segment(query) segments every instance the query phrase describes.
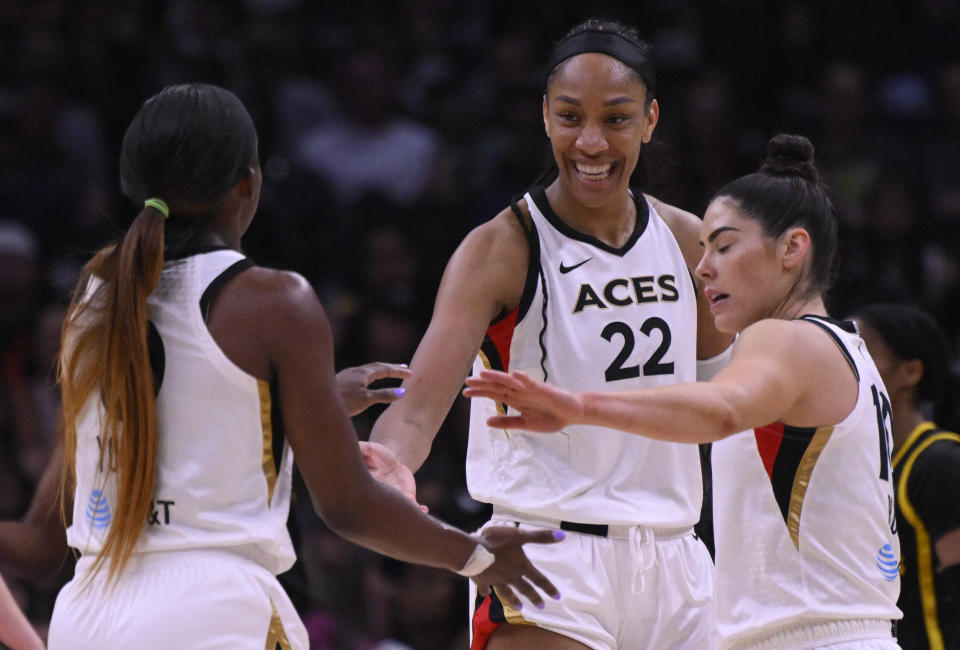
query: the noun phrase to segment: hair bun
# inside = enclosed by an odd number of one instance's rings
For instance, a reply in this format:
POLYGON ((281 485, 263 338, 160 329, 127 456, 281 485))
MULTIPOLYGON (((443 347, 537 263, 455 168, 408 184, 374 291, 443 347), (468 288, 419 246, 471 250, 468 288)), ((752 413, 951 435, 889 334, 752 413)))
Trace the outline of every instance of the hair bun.
POLYGON ((818 182, 819 175, 814 163, 814 149, 812 144, 805 136, 786 134, 777 134, 768 142, 767 154, 760 171, 775 176, 799 176, 813 182, 818 182))

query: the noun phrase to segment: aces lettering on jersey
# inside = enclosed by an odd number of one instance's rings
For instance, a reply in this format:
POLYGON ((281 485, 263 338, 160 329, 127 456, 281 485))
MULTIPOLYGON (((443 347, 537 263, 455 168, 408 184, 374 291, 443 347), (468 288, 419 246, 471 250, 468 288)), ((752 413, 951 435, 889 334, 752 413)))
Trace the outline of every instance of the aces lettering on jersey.
POLYGON ((679 298, 675 277, 671 274, 656 276, 643 276, 628 278, 618 278, 611 280, 598 291, 589 283, 581 284, 573 311, 574 315, 590 308, 605 309, 612 307, 623 307, 652 302, 676 302, 679 298))
MULTIPOLYGON (((605 381, 610 382, 645 376, 674 374, 674 364, 666 358, 673 338, 667 322, 658 316, 652 316, 644 321, 638 329, 640 334, 648 338, 659 336, 659 342, 643 363, 630 363, 637 343, 637 336, 629 323, 613 319, 600 332, 601 337, 612 344, 621 346, 614 352, 611 362, 605 370, 605 381)), ((572 314, 584 313, 593 310, 608 310, 658 302, 678 302, 679 296, 675 275, 670 274, 639 276, 628 278, 614 278, 601 287, 595 287, 589 283, 581 283, 572 314)), ((612 316, 618 312, 612 311, 612 316)))

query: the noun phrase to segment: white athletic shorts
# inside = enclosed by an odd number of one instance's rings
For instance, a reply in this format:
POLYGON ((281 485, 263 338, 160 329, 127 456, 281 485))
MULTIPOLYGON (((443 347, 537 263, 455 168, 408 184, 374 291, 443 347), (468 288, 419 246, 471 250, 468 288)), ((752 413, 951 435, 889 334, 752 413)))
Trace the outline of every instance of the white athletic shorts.
POLYGON ((192 550, 138 554, 134 556, 118 580, 108 586, 106 566, 87 581, 93 557, 83 557, 78 561, 74 578, 64 586, 57 597, 49 630, 49 650, 131 649, 142 650, 188 649, 193 650, 307 650, 309 646, 306 630, 288 597, 274 575, 259 565, 236 554, 221 550, 192 550))
MULTIPOLYGON (((595 650, 697 650, 715 648, 712 611, 713 566, 709 553, 690 528, 666 531, 643 526, 610 526, 606 536, 568 531, 564 540, 555 544, 528 544, 523 547, 530 560, 559 590, 561 598, 558 602, 544 595, 545 609, 538 609, 521 596, 524 606, 518 611, 503 605, 496 596, 477 599, 472 592, 471 635, 474 650, 485 648, 485 640, 499 624, 532 624, 573 639, 595 650)), ((518 526, 521 530, 560 529, 560 523, 495 509, 493 517, 485 526, 518 526)))
POLYGON ((796 648, 822 650, 895 650, 901 648, 892 635, 892 625, 890 620, 862 619, 850 619, 815 622, 801 622, 769 634, 723 643, 723 647, 740 650, 776 650, 796 648))

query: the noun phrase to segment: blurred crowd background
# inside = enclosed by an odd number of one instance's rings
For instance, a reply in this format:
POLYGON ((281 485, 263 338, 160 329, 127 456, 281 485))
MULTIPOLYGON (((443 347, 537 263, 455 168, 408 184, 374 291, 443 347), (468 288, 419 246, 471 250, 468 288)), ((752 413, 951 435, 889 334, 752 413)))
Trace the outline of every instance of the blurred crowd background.
MULTIPOLYGON (((25 510, 54 438, 58 399, 53 371, 68 291, 89 254, 121 232, 137 210, 119 194, 116 165, 122 132, 142 101, 168 83, 203 81, 226 86, 243 98, 258 125, 264 181, 261 209, 245 239, 245 250, 257 263, 299 270, 315 286, 334 325, 339 368, 375 360, 407 362, 425 328, 444 263, 467 231, 495 214, 538 177, 550 155, 540 116, 544 65, 552 44, 577 22, 594 15, 637 25, 654 46, 661 116, 657 139, 657 195, 700 215, 713 191, 736 176, 756 169, 769 137, 780 130, 810 136, 841 221, 841 265, 830 308, 839 317, 868 302, 892 300, 917 304, 932 312, 957 345, 960 322, 960 7, 954 0, 914 0, 907 2, 720 0, 593 3, 417 0, 322 2, 306 0, 0 0, 0 518, 19 518, 25 510)), ((290 519, 301 561, 284 579, 310 629, 314 648, 446 650, 465 647, 466 584, 449 573, 383 560, 332 535, 315 516, 302 489, 290 519)), ((463 473, 466 404, 458 400, 418 478, 421 499, 440 517, 467 529, 483 523, 488 512, 465 493, 463 473)), ((39 629, 48 621, 56 590, 73 570, 69 561, 57 580, 37 585, 11 579, 11 585, 39 629)), ((380 408, 354 419, 363 438, 380 408)))

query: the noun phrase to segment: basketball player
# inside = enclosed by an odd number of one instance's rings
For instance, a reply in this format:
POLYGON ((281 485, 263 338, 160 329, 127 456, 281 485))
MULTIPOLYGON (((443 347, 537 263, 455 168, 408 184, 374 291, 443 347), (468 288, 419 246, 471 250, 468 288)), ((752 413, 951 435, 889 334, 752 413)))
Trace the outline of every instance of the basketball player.
MULTIPOLYGON (((717 333, 693 280, 700 219, 629 188, 643 146, 650 141, 659 116, 650 50, 634 30, 612 22, 590 20, 573 29, 552 51, 541 107, 556 166, 518 201, 469 234, 447 264, 431 323, 412 361, 404 399, 391 405, 377 421, 364 452, 374 473, 414 496, 413 478, 471 367, 525 370, 556 385, 574 389, 612 390, 667 385, 696 379, 697 357, 712 358, 727 348, 732 336, 717 333)), ((493 505, 492 525, 509 524, 524 530, 567 530, 569 534, 561 552, 549 556, 529 547, 528 554, 565 596, 541 610, 517 610, 495 593, 480 591, 473 622, 473 648, 642 649, 706 647, 711 626, 712 566, 708 552, 691 530, 700 514, 703 487, 697 447, 643 439, 605 428, 576 427, 557 437, 511 434, 485 424, 495 406, 476 401, 472 406, 467 462, 467 484, 473 498, 493 505)))
MULTIPOLYGON (((0 521, 0 572, 33 582, 43 582, 53 579, 61 568, 68 549, 63 520, 59 515, 57 485, 62 469, 63 447, 58 439, 36 488, 26 513, 19 521, 0 521)), ((371 362, 361 366, 345 368, 336 374, 337 391, 349 415, 356 415, 376 403, 390 403, 402 397, 402 389, 386 388, 370 389, 370 384, 380 379, 408 377, 410 373, 406 365, 380 362, 371 362)), ((72 508, 71 502, 66 505, 67 510, 72 508)))
POLYGON ((739 333, 729 364, 710 381, 625 392, 570 392, 521 374, 487 371, 469 381, 466 395, 508 404, 521 412, 491 417, 490 426, 511 429, 510 436, 533 436, 532 431, 561 431, 547 438, 562 442, 575 424, 611 427, 659 440, 695 443, 713 441, 713 468, 717 630, 723 648, 896 648, 890 621, 898 618, 899 549, 894 518, 889 401, 880 376, 852 323, 830 319, 824 305, 836 248, 836 224, 832 205, 818 179, 811 142, 800 136, 779 135, 771 139, 762 171, 739 178, 721 189, 708 206, 701 231, 704 254, 697 268, 719 330, 739 333))
POLYGON ((898 528, 902 552, 901 591, 898 604, 904 616, 897 627, 898 641, 903 648, 941 650, 945 648, 960 648, 960 437, 957 433, 960 384, 948 365, 952 357, 946 336, 934 320, 922 310, 906 305, 883 304, 868 306, 858 311, 854 318, 882 377, 890 398, 893 416, 893 460, 898 528))
POLYGON ((328 321, 311 287, 297 274, 254 266, 240 251, 240 240, 256 211, 261 185, 256 133, 249 114, 236 96, 216 86, 189 84, 168 87, 145 102, 124 135, 120 159, 121 189, 141 209, 120 242, 98 252, 85 268, 65 321, 60 365, 64 418, 63 490, 72 496, 73 514, 66 540, 81 553, 74 578, 58 594, 50 627, 50 648, 307 648, 307 632, 275 577, 294 563, 293 549, 286 527, 294 453, 317 512, 332 529, 355 542, 401 560, 445 568, 474 577, 484 589, 494 583, 519 605, 514 589, 539 604, 537 587, 556 597, 555 588, 528 562, 520 546, 526 541, 556 541, 549 531, 530 533, 503 528, 477 539, 427 516, 402 495, 373 479, 364 467, 346 409, 337 394, 328 321))

